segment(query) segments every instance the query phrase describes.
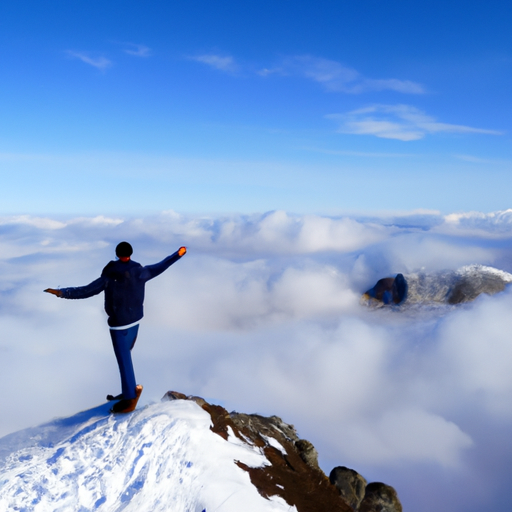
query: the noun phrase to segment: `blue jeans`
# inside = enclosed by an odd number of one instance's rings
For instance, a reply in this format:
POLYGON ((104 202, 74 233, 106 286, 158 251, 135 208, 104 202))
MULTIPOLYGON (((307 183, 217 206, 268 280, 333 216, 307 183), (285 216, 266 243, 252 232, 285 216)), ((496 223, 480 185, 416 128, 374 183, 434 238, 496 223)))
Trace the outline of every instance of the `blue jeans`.
POLYGON ((135 391, 136 383, 131 355, 131 351, 135 343, 138 334, 139 324, 128 329, 120 330, 110 330, 113 347, 115 353, 119 368, 121 380, 123 399, 134 399, 136 395, 135 391))

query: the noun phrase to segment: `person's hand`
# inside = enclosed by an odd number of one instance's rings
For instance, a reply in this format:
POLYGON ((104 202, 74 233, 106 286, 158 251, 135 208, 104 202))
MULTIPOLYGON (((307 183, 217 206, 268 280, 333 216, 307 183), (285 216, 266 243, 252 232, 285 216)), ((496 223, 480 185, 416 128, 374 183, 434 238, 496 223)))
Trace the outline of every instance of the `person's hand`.
POLYGON ((62 297, 62 291, 57 289, 48 288, 43 291, 54 295, 58 297, 62 297))
POLYGON ((178 253, 178 254, 180 257, 184 255, 187 251, 186 247, 183 246, 179 248, 178 253))

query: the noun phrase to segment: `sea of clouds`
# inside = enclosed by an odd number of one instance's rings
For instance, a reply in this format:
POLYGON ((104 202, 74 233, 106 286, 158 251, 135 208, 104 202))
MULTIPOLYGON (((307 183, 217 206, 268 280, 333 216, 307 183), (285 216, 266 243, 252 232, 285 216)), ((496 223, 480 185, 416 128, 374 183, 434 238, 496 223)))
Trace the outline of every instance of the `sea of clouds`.
POLYGON ((281 416, 318 448, 322 468, 328 473, 336 464, 350 466, 371 481, 383 481, 395 487, 406 509, 418 512, 506 511, 512 498, 509 482, 512 465, 512 314, 512 289, 493 296, 483 296, 466 305, 370 309, 360 304, 360 295, 380 278, 402 272, 454 270, 465 265, 483 264, 512 273, 512 210, 490 214, 467 213, 444 216, 431 212, 369 217, 298 216, 281 211, 245 216, 238 215, 211 217, 184 216, 172 211, 141 218, 42 218, 30 216, 0 217, 0 328, 1 435, 98 405, 107 393, 119 393, 119 376, 109 337, 101 296, 70 302, 43 293, 44 288, 85 285, 97 278, 120 240, 128 240, 134 247, 133 259, 143 264, 155 263, 185 244, 188 255, 146 286, 145 316, 133 354, 137 378, 145 387, 142 402, 156 401, 169 389, 202 396, 231 410, 281 416))

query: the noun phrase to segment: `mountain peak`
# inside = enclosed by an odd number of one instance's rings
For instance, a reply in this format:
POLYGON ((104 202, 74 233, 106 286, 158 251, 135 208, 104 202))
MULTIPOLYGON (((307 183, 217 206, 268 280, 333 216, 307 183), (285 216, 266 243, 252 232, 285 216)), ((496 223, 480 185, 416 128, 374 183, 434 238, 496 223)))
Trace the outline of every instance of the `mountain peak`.
POLYGON ((151 404, 126 415, 110 415, 108 404, 4 437, 0 441, 0 509, 10 510, 57 511, 107 511, 240 512, 278 512, 283 511, 312 512, 340 512, 384 510, 391 512, 401 512, 401 507, 397 497, 393 508, 377 508, 391 491, 368 484, 368 498, 361 491, 361 480, 358 480, 360 499, 353 503, 347 498, 348 480, 328 478, 318 466, 316 451, 311 443, 300 439, 293 426, 285 423, 278 416, 265 417, 255 414, 229 413, 220 406, 211 404, 200 398, 169 390, 160 403, 151 404))

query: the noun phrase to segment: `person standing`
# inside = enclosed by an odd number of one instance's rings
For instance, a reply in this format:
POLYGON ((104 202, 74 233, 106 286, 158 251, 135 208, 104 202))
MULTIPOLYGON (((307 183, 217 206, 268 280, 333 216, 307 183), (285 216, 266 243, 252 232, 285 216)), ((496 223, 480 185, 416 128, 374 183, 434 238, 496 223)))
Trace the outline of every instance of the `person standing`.
POLYGON ((144 266, 131 259, 133 251, 132 246, 127 242, 123 241, 117 245, 115 253, 118 259, 110 262, 105 266, 99 278, 86 286, 57 289, 48 288, 43 291, 61 298, 70 299, 84 299, 105 292, 104 306, 108 317, 108 323, 113 346, 119 369, 121 379, 122 393, 116 396, 107 395, 107 400, 117 400, 110 412, 123 413, 134 411, 142 390, 142 386, 136 383, 131 354, 134 345, 138 335, 139 323, 143 317, 143 306, 146 282, 158 276, 187 253, 186 247, 180 247, 177 251, 160 262, 152 265, 144 266))

